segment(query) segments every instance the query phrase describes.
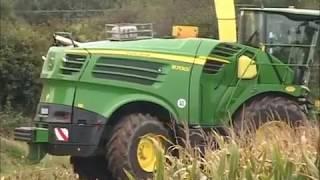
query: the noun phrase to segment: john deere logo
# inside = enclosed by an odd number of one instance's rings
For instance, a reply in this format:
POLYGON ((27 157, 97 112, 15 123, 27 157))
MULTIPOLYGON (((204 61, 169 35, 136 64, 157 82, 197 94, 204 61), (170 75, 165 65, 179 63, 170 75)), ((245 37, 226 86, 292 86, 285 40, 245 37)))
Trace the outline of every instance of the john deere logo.
POLYGON ((297 89, 296 88, 292 86, 288 86, 284 89, 288 92, 293 92, 297 89))

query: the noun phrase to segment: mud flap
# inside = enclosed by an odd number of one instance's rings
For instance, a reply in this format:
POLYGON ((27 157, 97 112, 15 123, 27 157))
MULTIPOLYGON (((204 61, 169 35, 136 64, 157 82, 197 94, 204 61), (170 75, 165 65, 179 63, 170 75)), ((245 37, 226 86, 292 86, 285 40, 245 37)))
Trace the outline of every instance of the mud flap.
POLYGON ((45 143, 28 143, 28 155, 27 157, 31 164, 32 163, 38 163, 44 158, 47 153, 47 144, 45 143))

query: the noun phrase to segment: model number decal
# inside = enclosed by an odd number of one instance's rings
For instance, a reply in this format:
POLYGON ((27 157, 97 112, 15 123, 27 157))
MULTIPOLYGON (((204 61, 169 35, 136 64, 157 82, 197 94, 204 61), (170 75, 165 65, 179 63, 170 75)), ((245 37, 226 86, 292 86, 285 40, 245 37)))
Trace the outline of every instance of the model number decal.
POLYGON ((177 105, 178 107, 182 109, 186 107, 187 103, 185 99, 181 98, 179 100, 178 98, 177 105))
POLYGON ((190 71, 190 67, 185 66, 173 65, 172 64, 172 68, 173 70, 182 71, 189 72, 190 71))

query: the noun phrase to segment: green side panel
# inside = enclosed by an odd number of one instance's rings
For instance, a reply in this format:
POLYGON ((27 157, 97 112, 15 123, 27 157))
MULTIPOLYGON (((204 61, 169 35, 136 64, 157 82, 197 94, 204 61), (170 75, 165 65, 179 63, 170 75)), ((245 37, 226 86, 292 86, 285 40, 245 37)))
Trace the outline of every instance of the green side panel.
MULTIPOLYGON (((230 121, 232 116, 241 105, 251 98, 259 94, 266 93, 279 93, 297 97, 307 93, 299 86, 290 85, 295 87, 295 92, 287 92, 286 87, 292 83, 293 78, 291 69, 280 61, 273 57, 268 57, 265 53, 260 50, 240 45, 237 45, 240 49, 237 54, 229 57, 219 57, 230 62, 223 65, 223 67, 218 71, 214 73, 209 73, 205 71, 206 63, 203 67, 195 64, 192 73, 190 88, 190 99, 191 103, 190 110, 190 119, 189 121, 191 125, 212 126, 222 124, 230 121), (237 75, 238 59, 242 54, 250 57, 255 60, 257 65, 258 75, 251 79, 238 79, 237 75)), ((213 52, 217 52, 222 55, 225 53, 222 51, 212 51, 212 48, 217 48, 209 45, 210 43, 203 42, 198 53, 205 54, 205 56, 214 56, 213 52)), ((228 47, 222 50, 228 51, 228 47)))
POLYGON ((202 72, 203 66, 199 65, 194 65, 193 69, 192 70, 192 74, 190 82, 190 101, 189 112, 190 116, 189 123, 192 124, 199 124, 199 120, 201 119, 202 104, 201 95, 200 82, 201 84, 200 80, 202 72))
POLYGON ((266 84, 292 84, 293 78, 293 70, 285 64, 284 65, 281 61, 274 57, 266 54, 266 53, 261 52, 257 54, 257 59, 259 60, 258 64, 259 68, 258 70, 259 74, 259 83, 266 84))
MULTIPOLYGON (((71 49, 71 47, 51 47, 48 52, 47 56, 42 69, 41 76, 42 79, 55 79, 71 81, 75 81, 79 80, 81 73, 85 67, 87 58, 89 58, 89 53, 85 53, 80 55, 69 54, 71 53, 66 54, 65 51, 71 49), (67 63, 66 60, 70 60, 67 63), (73 57, 76 56, 78 57, 73 57)), ((80 48, 76 48, 80 50, 82 49, 80 48)))
POLYGON ((296 90, 293 92, 288 92, 285 90, 287 86, 278 84, 256 84, 252 82, 244 82, 241 87, 236 87, 232 86, 228 87, 223 90, 222 88, 216 91, 219 96, 215 96, 208 93, 208 97, 212 96, 212 99, 206 101, 207 104, 202 103, 202 111, 198 110, 202 114, 201 121, 194 121, 193 122, 191 118, 191 124, 196 125, 200 125, 204 127, 209 127, 223 124, 227 123, 232 119, 232 115, 237 111, 240 106, 251 98, 260 94, 268 93, 273 94, 280 94, 295 97, 299 97, 306 94, 307 92, 305 89, 299 86, 293 86, 296 90))
POLYGON ((75 82, 71 81, 60 80, 50 79, 44 79, 43 82, 43 87, 41 95, 40 102, 47 103, 51 103, 67 105, 72 106, 75 92, 75 82))
POLYGON ((44 128, 36 128, 35 132, 35 136, 34 143, 47 143, 48 141, 48 129, 44 128))
POLYGON ((232 112, 233 112, 244 102, 250 98, 256 96, 256 95, 264 93, 281 94, 289 96, 296 97, 302 96, 307 94, 307 90, 301 86, 293 85, 292 87, 296 88, 294 92, 290 92, 286 91, 286 89, 287 85, 275 84, 260 84, 256 86, 250 86, 246 88, 248 90, 244 90, 243 93, 239 94, 238 95, 238 100, 233 103, 234 104, 229 105, 231 113, 232 112))
MULTIPOLYGON (((179 108, 177 104, 180 98, 189 103, 189 80, 192 67, 192 64, 183 62, 141 58, 120 56, 118 55, 93 55, 79 83, 77 83, 77 87, 74 105, 103 115, 108 118, 112 113, 123 105, 133 102, 144 101, 155 103, 166 108, 181 121, 186 121, 189 119, 188 114, 188 103, 184 108, 179 108), (172 66, 177 67, 184 67, 184 70, 178 70, 172 66)), ((195 44, 191 52, 195 53, 196 48, 199 44, 195 44)))
POLYGON ((59 71, 59 67, 62 62, 61 62, 65 54, 64 53, 65 48, 57 47, 50 47, 46 56, 46 58, 43 65, 41 75, 42 78, 48 78, 52 77, 53 74, 57 74, 57 71, 59 71))
POLYGON ((76 87, 76 83, 80 78, 82 72, 85 68, 88 60, 90 57, 88 53, 78 55, 70 54, 71 53, 66 54, 65 50, 71 49, 71 47, 51 47, 48 52, 47 56, 42 69, 41 78, 43 83, 43 87, 41 95, 40 102, 47 103, 51 103, 67 105, 72 106, 76 87))
POLYGON ((265 84, 272 84, 276 83, 279 84, 280 82, 280 81, 276 73, 275 72, 275 67, 271 65, 271 63, 268 59, 267 55, 266 55, 263 53, 258 53, 257 58, 259 60, 258 64, 259 68, 258 67, 259 78, 259 82, 265 84))
MULTIPOLYGON (((192 69, 191 77, 190 82, 189 89, 190 87, 189 102, 189 113, 190 115, 189 124, 193 124, 197 125, 199 124, 202 117, 202 111, 203 105, 202 107, 203 102, 201 98, 203 97, 201 93, 201 82, 200 80, 202 76, 203 69, 203 65, 194 65, 192 69)), ((197 56, 208 56, 213 48, 213 43, 211 43, 207 41, 203 41, 200 46, 197 53, 197 56)))
MULTIPOLYGON (((236 70, 235 72, 236 64, 236 57, 232 56, 228 57, 218 56, 216 54, 212 54, 215 47, 210 41, 203 41, 199 49, 198 54, 201 54, 201 56, 216 56, 220 59, 228 61, 229 63, 218 64, 215 62, 208 60, 207 61, 204 66, 196 65, 193 68, 190 86, 190 97, 191 101, 190 114, 190 118, 189 123, 193 125, 211 126, 217 124, 220 118, 219 113, 218 113, 220 109, 218 107, 221 102, 221 99, 225 96, 223 96, 228 89, 236 80, 236 70), (206 67, 207 63, 209 67, 215 67, 213 72, 206 71, 206 67), (220 68, 216 68, 217 64, 220 68)), ((214 52, 218 52, 217 50, 214 52)))

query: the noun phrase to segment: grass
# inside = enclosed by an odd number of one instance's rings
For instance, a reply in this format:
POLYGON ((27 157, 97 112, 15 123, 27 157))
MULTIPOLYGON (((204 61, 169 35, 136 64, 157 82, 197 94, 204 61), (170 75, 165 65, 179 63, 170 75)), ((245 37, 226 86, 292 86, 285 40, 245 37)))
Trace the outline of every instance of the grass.
POLYGON ((24 143, 18 142, 8 138, 0 137, 0 142, 1 146, 0 151, 0 180, 15 180, 26 179, 35 180, 44 179, 48 180, 61 179, 71 180, 72 179, 76 179, 73 173, 67 157, 58 157, 48 156, 43 160, 42 160, 40 164, 32 164, 26 159, 27 151, 27 145, 24 143))
POLYGON ((47 180, 62 179, 76 179, 71 167, 69 163, 69 157, 55 157, 47 155, 39 164, 33 164, 26 158, 28 150, 27 144, 22 142, 14 141, 13 138, 13 128, 19 125, 23 125, 27 126, 31 121, 31 119, 23 116, 23 115, 10 110, 5 112, 0 112, 0 125, 1 123, 0 131, 0 180, 15 180, 26 179, 34 180, 43 179, 47 180))

